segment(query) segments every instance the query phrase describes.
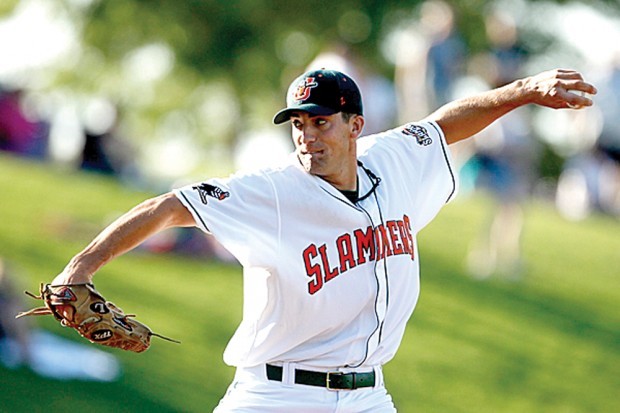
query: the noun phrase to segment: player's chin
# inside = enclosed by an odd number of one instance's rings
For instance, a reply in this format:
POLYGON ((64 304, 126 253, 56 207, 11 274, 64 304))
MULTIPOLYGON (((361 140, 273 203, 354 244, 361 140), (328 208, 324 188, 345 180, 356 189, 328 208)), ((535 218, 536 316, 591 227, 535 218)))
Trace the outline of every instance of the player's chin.
POLYGON ((302 165, 307 172, 315 174, 319 174, 323 168, 323 163, 321 160, 321 156, 317 154, 300 154, 299 159, 302 165))
POLYGON ((315 175, 320 174, 321 169, 315 162, 307 161, 306 162, 302 161, 302 165, 305 171, 307 172, 315 175))

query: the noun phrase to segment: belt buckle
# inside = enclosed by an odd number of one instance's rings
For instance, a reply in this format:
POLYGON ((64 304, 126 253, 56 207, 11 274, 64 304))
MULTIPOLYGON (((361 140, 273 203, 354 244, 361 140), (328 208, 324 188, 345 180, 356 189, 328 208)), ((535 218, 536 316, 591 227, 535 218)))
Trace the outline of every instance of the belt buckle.
POLYGON ((338 371, 328 371, 326 374, 326 388, 331 391, 347 390, 351 390, 352 389, 340 388, 335 388, 331 387, 331 376, 343 376, 345 373, 338 371))

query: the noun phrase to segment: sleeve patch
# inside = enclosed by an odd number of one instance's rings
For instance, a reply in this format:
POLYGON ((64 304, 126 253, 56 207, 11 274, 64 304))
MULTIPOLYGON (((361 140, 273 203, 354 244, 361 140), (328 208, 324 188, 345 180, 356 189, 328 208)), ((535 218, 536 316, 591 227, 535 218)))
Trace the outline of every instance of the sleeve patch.
POLYGON ((407 124, 402 128, 401 132, 405 135, 410 136, 415 138, 417 143, 422 146, 428 146, 432 143, 432 139, 429 135, 427 129, 419 125, 413 124, 407 124))
POLYGON ((229 197, 231 193, 224 191, 220 188, 216 186, 205 183, 191 187, 198 192, 202 203, 206 205, 208 202, 208 197, 216 198, 214 199, 221 201, 229 197))

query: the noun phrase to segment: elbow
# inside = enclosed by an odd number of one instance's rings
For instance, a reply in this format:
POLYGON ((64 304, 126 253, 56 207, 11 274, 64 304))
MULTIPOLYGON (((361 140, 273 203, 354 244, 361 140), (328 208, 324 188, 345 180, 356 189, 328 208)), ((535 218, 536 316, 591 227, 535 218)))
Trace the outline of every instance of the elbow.
POLYGON ((161 214, 167 218, 164 221, 164 228, 177 227, 188 227, 195 226, 195 220, 190 212, 181 202, 174 193, 170 192, 165 194, 164 194, 150 200, 156 205, 154 206, 156 213, 161 214))
POLYGON ((445 140, 448 145, 453 144, 460 141, 468 138, 474 135, 476 133, 469 133, 471 132, 463 129, 464 128, 454 127, 449 122, 445 122, 439 119, 435 121, 442 131, 444 135, 445 140))

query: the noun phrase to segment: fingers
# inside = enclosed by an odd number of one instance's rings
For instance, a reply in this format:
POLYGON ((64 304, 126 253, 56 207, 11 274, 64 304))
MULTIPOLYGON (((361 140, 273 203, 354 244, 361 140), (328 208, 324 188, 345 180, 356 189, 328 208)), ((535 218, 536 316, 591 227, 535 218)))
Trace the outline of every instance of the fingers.
POLYGON ((567 107, 573 109, 581 109, 585 107, 593 106, 593 101, 585 96, 587 95, 582 92, 569 91, 566 95, 570 95, 565 102, 567 107))
POLYGON ((543 100, 542 104, 551 108, 560 109, 566 108, 577 109, 588 107, 593 105, 593 100, 587 95, 595 95, 597 91, 596 87, 590 83, 584 80, 583 76, 580 72, 569 69, 556 69, 542 74, 540 79, 543 84, 547 82, 547 93, 543 100))
POLYGON ((591 84, 580 79, 576 80, 564 81, 562 85, 564 90, 562 96, 565 101, 566 107, 573 109, 580 109, 584 107, 589 107, 593 105, 593 101, 589 96, 597 94, 597 89, 591 84))
POLYGON ((558 69, 552 72, 554 76, 562 87, 567 90, 576 90, 590 94, 596 94, 598 90, 594 87, 595 86, 584 80, 583 76, 581 73, 574 70, 562 69, 558 69))
POLYGON ((583 77, 580 73, 575 70, 569 69, 557 69, 553 71, 557 74, 557 77, 569 79, 583 79, 583 77))
POLYGON ((585 93, 591 94, 593 95, 597 93, 597 90, 595 86, 587 82, 580 78, 581 79, 577 79, 565 80, 561 83, 563 87, 567 90, 571 90, 578 91, 585 93))

